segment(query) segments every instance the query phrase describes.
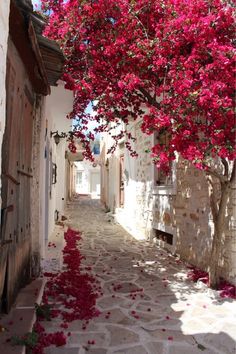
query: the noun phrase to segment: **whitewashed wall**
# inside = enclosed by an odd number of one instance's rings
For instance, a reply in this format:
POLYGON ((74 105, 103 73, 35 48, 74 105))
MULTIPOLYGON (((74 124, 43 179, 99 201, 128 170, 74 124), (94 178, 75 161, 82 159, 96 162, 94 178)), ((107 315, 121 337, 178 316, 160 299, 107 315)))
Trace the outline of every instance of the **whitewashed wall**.
MULTIPOLYGON (((55 212, 57 209, 59 218, 63 215, 67 196, 66 185, 66 173, 67 161, 65 157, 65 152, 67 149, 68 143, 65 139, 61 139, 58 145, 55 144, 53 137, 50 137, 50 131, 54 132, 58 130, 59 134, 63 132, 67 132, 71 130, 71 120, 66 118, 67 114, 71 111, 73 102, 73 94, 70 90, 65 90, 63 82, 59 82, 58 87, 51 87, 51 95, 46 98, 46 125, 47 137, 44 143, 44 148, 46 156, 44 156, 44 178, 47 178, 48 173, 46 173, 48 161, 51 166, 51 162, 57 164, 57 180, 56 184, 51 184, 51 180, 48 186, 48 190, 45 194, 45 199, 49 196, 48 203, 48 232, 45 233, 50 237, 50 235, 53 231, 55 223, 55 212)), ((47 225, 46 219, 47 215, 44 215, 44 224, 47 225)), ((51 169, 49 165, 49 174, 48 178, 50 179, 51 169)), ((44 201, 47 209, 47 200, 44 201)), ((47 187, 47 181, 43 184, 47 187)))
POLYGON ((140 130, 140 122, 136 122, 128 127, 129 130, 136 139, 136 141, 133 147, 138 154, 138 157, 134 158, 130 156, 129 152, 126 149, 125 156, 125 169, 127 177, 125 183, 125 199, 123 215, 126 217, 128 224, 132 219, 132 229, 139 238, 149 238, 151 230, 152 208, 153 199, 152 190, 153 179, 152 168, 152 163, 150 158, 150 154, 146 152, 152 142, 150 136, 143 135, 140 130))
MULTIPOLYGON (((100 146, 101 152, 101 159, 100 157, 102 167, 101 168, 101 200, 110 211, 114 213, 119 206, 119 161, 120 155, 124 153, 124 149, 120 150, 119 145, 113 154, 107 154, 107 150, 111 147, 114 141, 109 134, 102 134, 100 146)), ((118 134, 121 127, 112 131, 112 135, 114 134, 118 134)))
MULTIPOLYGON (((173 245, 159 242, 171 251, 180 255, 182 259, 203 269, 207 270, 210 255, 213 226, 210 208, 209 191, 205 173, 195 168, 185 161, 179 159, 176 165, 175 179, 173 185, 169 186, 154 187, 154 168, 149 153, 145 152, 152 144, 153 137, 143 135, 140 131, 138 121, 128 128, 137 139, 134 147, 138 154, 138 158, 131 158, 126 150, 125 155, 125 172, 126 176, 124 193, 125 197, 123 208, 117 208, 117 202, 119 178, 118 165, 119 149, 110 157, 106 155, 106 151, 112 144, 110 136, 103 136, 102 157, 102 201, 111 211, 116 213, 116 219, 137 238, 153 238, 156 229, 173 235, 173 245), (108 168, 104 165, 109 161, 108 168)), ((226 219, 225 237, 224 248, 220 263, 222 277, 236 284, 236 224, 235 219, 236 211, 236 189, 234 189, 229 204, 226 219)))
POLYGON ((83 160, 84 161, 79 161, 75 162, 76 169, 75 174, 75 189, 76 193, 81 194, 88 194, 93 193, 99 195, 100 195, 100 168, 99 164, 95 164, 97 165, 93 167, 93 164, 89 161, 83 160), (92 184, 91 186, 92 181, 92 177, 93 173, 96 177, 99 183, 97 186, 96 190, 92 190, 92 184), (77 176, 77 172, 81 173, 82 179, 82 183, 78 183, 76 176, 77 176))
MULTIPOLYGON (((0 3, 0 148, 1 150, 4 130, 5 128, 6 104, 6 92, 5 87, 6 67, 7 44, 8 37, 9 25, 8 26, 9 20, 9 8, 10 0, 1 0, 0 3)), ((1 156, 0 158, 0 175, 1 173, 1 156)), ((1 198, 0 200, 0 208, 1 206, 1 198)), ((1 184, 0 187, 1 189, 1 184)))

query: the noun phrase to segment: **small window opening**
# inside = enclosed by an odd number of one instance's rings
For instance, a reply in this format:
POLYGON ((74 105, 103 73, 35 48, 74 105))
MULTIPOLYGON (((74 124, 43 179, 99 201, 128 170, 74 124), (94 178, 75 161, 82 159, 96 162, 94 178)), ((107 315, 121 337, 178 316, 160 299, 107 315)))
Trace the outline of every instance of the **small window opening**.
POLYGON ((169 233, 161 231, 162 230, 155 230, 155 237, 159 240, 163 241, 171 245, 173 245, 173 235, 169 233))

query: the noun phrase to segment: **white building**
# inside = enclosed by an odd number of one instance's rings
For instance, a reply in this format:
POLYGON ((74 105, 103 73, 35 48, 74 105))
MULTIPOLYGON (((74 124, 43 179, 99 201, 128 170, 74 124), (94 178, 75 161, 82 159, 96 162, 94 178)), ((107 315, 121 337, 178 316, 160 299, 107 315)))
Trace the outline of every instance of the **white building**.
MULTIPOLYGON (((125 139, 120 141, 116 150, 113 155, 107 155, 107 151, 114 142, 109 134, 104 134, 101 141, 101 200, 107 209, 113 213, 115 218, 129 231, 136 237, 153 240, 173 253, 179 255, 184 260, 202 269, 207 270, 211 249, 213 229, 213 224, 210 204, 209 187, 206 174, 180 158, 173 164, 171 176, 168 178, 156 169, 147 150, 154 145, 154 136, 148 136, 143 134, 140 129, 140 121, 131 122, 127 128, 137 140, 133 144, 133 148, 138 154, 138 158, 131 158, 125 146, 125 139)), ((233 213, 233 205, 235 190, 232 190, 232 198, 228 205, 226 220, 228 224, 225 229, 225 239, 224 248, 220 261, 220 272, 222 277, 234 283, 236 279, 236 242, 235 223, 233 213)))
POLYGON ((60 135, 63 133, 68 133, 71 129, 71 121, 66 118, 72 107, 73 101, 73 95, 72 91, 64 89, 64 82, 59 82, 57 87, 51 87, 51 95, 46 98, 45 113, 46 118, 45 123, 45 131, 47 131, 47 136, 45 136, 42 150, 44 162, 44 166, 41 172, 43 181, 42 185, 46 188, 42 193, 42 217, 44 228, 45 239, 47 240, 50 235, 53 231, 54 227, 56 221, 60 220, 61 216, 63 215, 69 187, 68 184, 68 175, 70 168, 70 162, 67 158, 68 144, 66 138, 61 138, 58 144, 55 143, 54 137, 56 132, 60 135))
POLYGON ((76 161, 75 164, 76 168, 75 173, 75 192, 78 194, 86 195, 99 196, 100 194, 100 167, 98 163, 96 162, 90 163, 92 162, 84 160, 82 161, 76 161))

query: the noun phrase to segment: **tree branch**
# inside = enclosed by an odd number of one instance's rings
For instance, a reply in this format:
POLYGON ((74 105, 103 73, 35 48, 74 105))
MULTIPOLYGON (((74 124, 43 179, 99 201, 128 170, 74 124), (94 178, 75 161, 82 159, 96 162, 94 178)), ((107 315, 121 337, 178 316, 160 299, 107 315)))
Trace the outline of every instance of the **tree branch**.
POLYGON ((205 172, 208 174, 217 178, 217 180, 218 178, 220 182, 223 183, 227 182, 228 179, 223 175, 222 175, 219 173, 215 171, 210 168, 205 172))
POLYGON ((143 87, 139 87, 139 91, 144 95, 148 102, 150 104, 154 106, 159 109, 160 109, 160 104, 156 101, 155 97, 152 97, 148 91, 144 88, 143 87))
POLYGON ((233 167, 230 179, 230 181, 232 184, 235 183, 236 177, 236 160, 234 160, 233 167))
POLYGON ((211 188, 210 193, 210 205, 212 213, 214 224, 215 224, 217 219, 218 213, 218 207, 216 195, 216 190, 213 182, 211 177, 213 176, 209 176, 208 175, 207 180, 211 188))
POLYGON ((225 168, 224 172, 224 176, 227 177, 228 180, 229 174, 229 166, 227 160, 225 158, 221 158, 221 161, 224 166, 224 170, 225 168))

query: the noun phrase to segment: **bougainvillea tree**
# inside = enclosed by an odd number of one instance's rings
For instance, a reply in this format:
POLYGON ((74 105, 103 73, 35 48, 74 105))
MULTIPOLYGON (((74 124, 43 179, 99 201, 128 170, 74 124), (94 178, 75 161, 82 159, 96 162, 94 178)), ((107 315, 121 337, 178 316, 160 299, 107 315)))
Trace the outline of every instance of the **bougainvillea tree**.
MULTIPOLYGON (((87 122, 91 119, 96 119, 99 124, 98 131, 107 131, 111 123, 118 124, 122 121, 127 124, 130 119, 142 118, 142 131, 147 134, 168 134, 169 146, 158 143, 152 147, 152 156, 157 167, 167 171, 171 161, 175 159, 177 154, 189 161, 199 169, 205 170, 210 177, 217 179, 221 188, 220 199, 212 198, 213 216, 215 226, 210 268, 210 277, 211 285, 215 285, 218 280, 217 263, 219 259, 225 213, 235 170, 235 122, 233 109, 235 62, 235 53, 233 43, 235 31, 234 11, 233 2, 221 0, 43 0, 44 8, 51 13, 45 35, 60 42, 66 58, 64 77, 66 87, 74 91, 75 97, 71 117, 78 119, 78 127, 74 135, 79 137, 87 147, 89 138, 85 132, 87 122), (85 112, 87 105, 96 100, 96 116, 94 117, 85 112)), ((128 139, 133 137, 125 130, 120 133, 127 137, 127 147, 131 149, 128 139)), ((87 148, 87 158, 92 156, 87 148)))

